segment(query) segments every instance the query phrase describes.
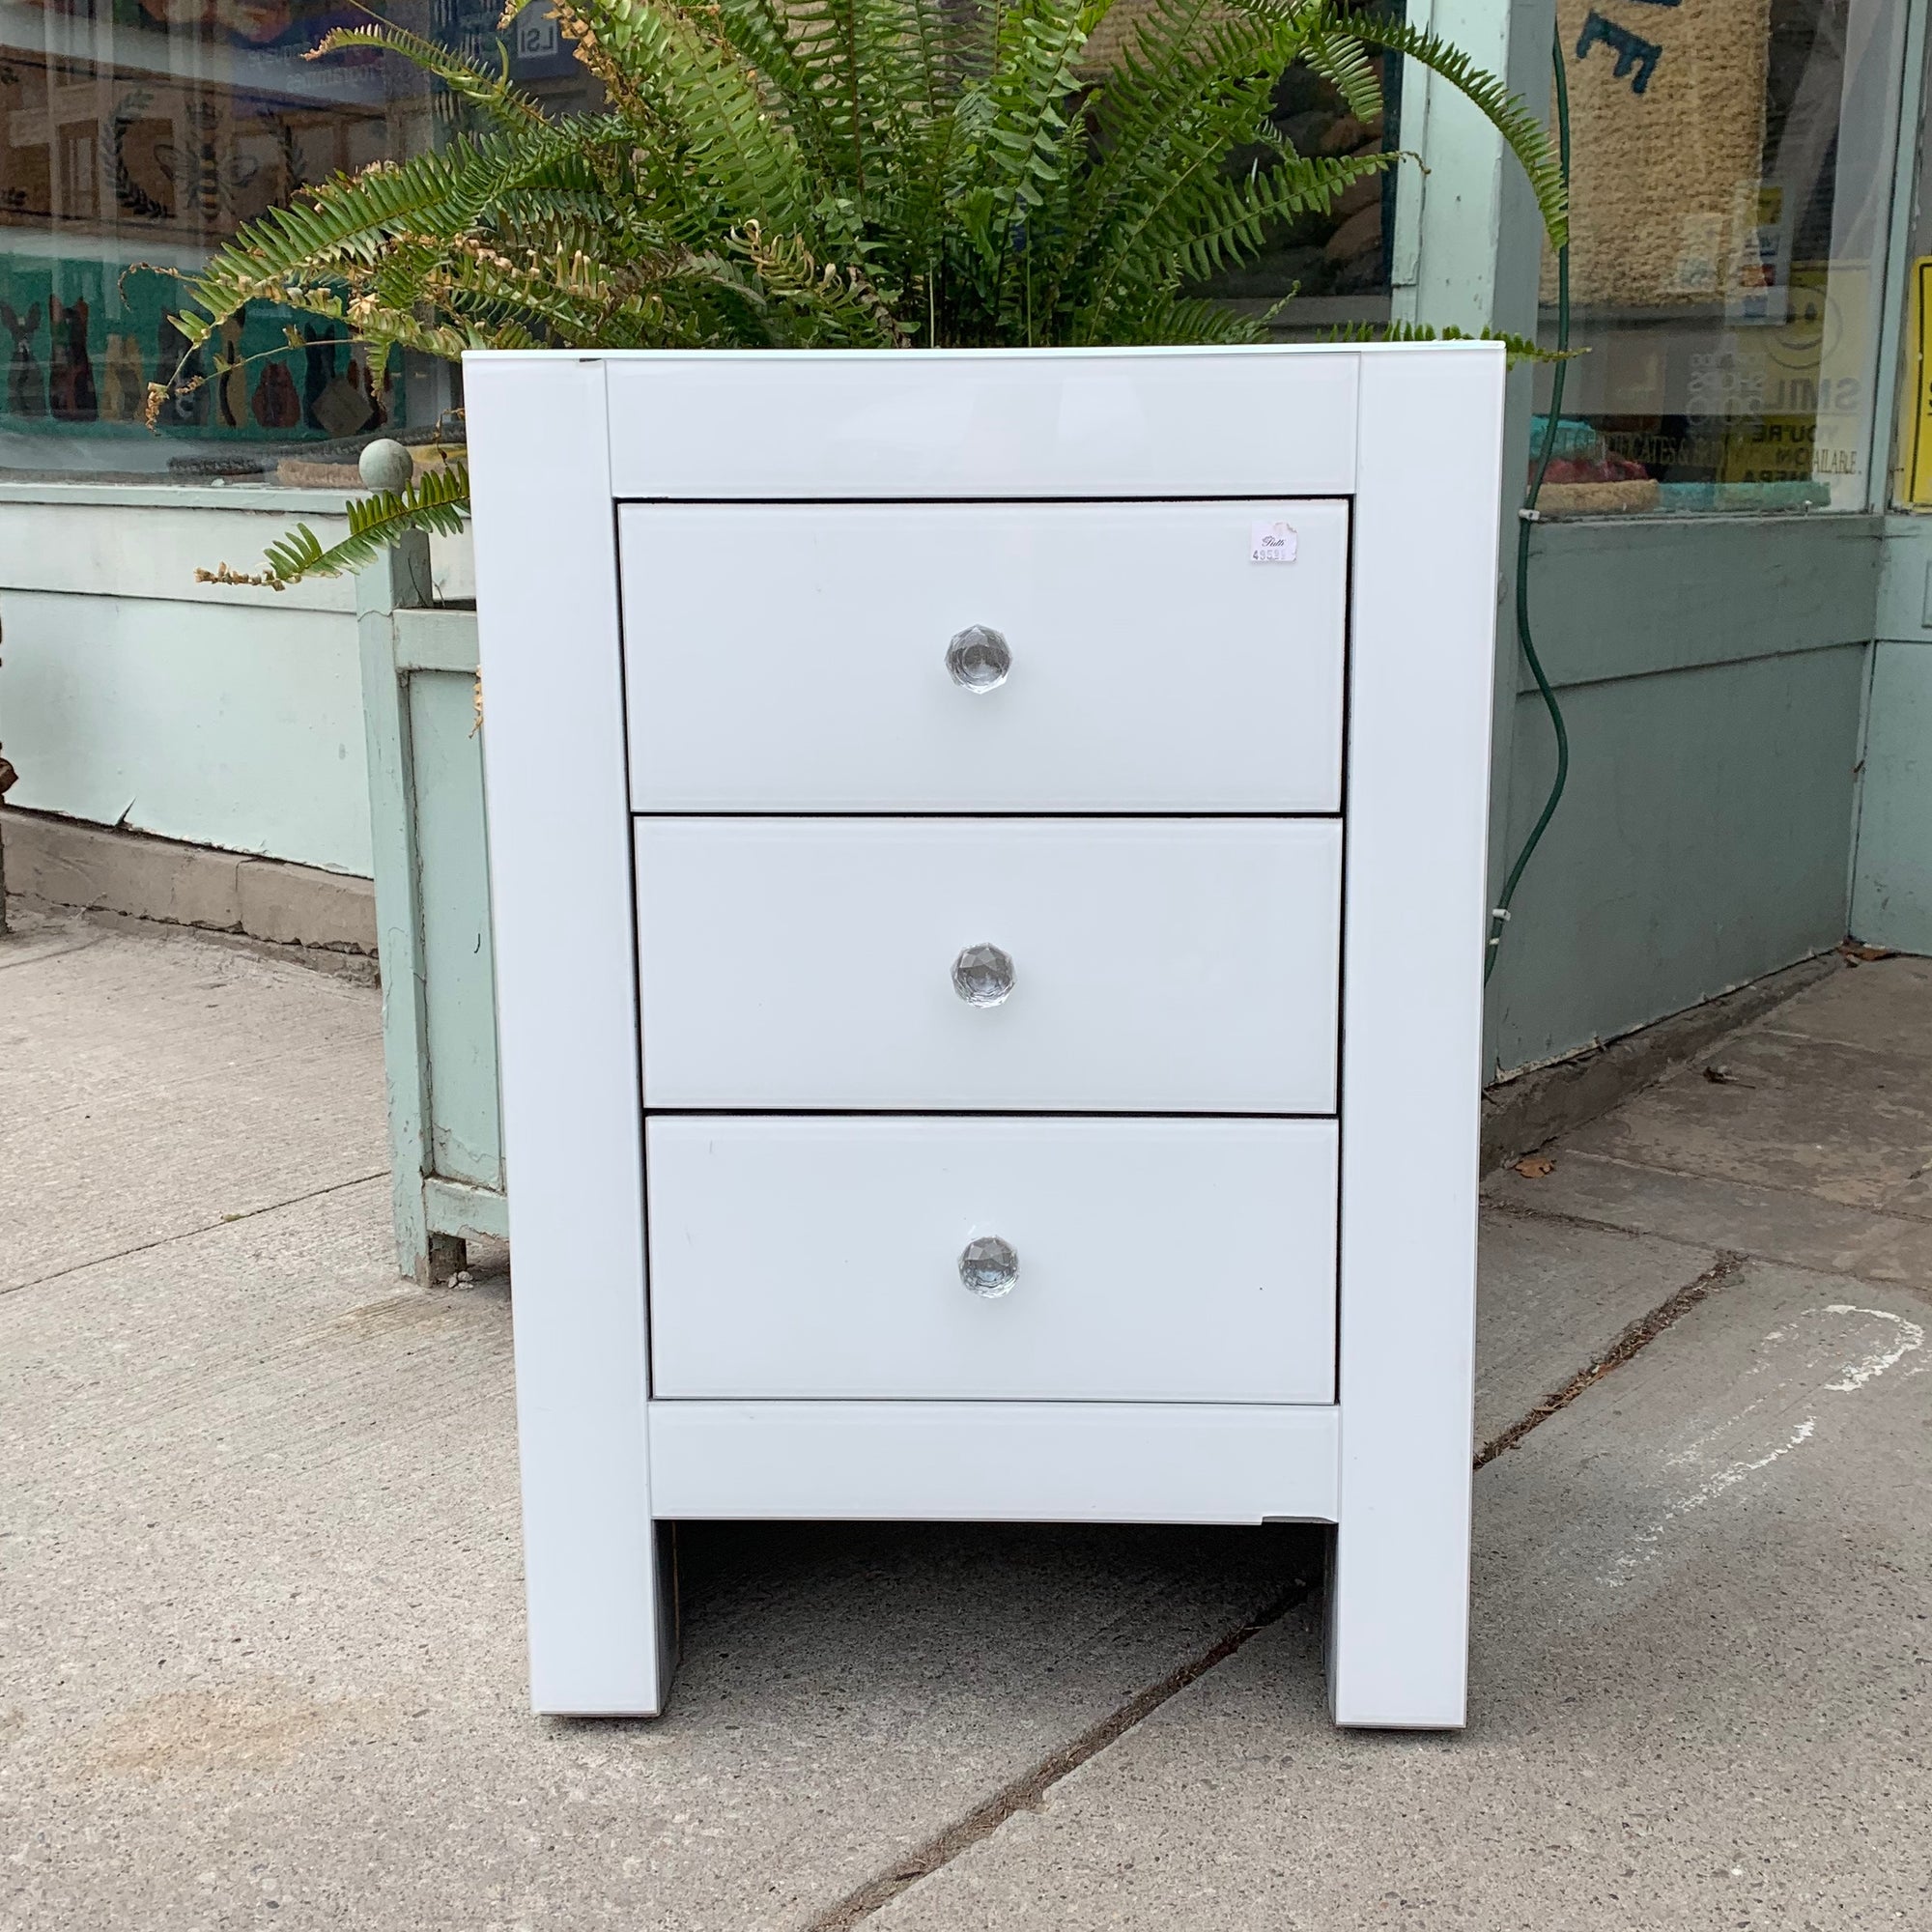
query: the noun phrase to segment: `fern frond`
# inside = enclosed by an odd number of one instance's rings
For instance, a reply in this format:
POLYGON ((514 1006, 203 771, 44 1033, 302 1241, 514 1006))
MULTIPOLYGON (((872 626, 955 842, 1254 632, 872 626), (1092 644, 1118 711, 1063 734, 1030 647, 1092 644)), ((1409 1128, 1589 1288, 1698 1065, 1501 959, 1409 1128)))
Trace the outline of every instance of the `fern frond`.
POLYGON ((1304 213, 1325 212, 1350 185, 1393 167, 1403 156, 1397 152, 1327 157, 1283 156, 1271 169, 1258 171, 1242 184, 1216 184, 1201 203, 1193 223, 1162 242, 1190 281, 1202 281, 1239 261, 1260 252, 1271 229, 1304 213))
POLYGON ((719 36, 680 7, 648 0, 558 0, 574 9, 598 46, 616 68, 628 92, 647 103, 650 118, 675 135, 722 196, 729 225, 753 217, 784 231, 805 226, 814 201, 812 180, 795 132, 777 105, 763 77, 719 36))
POLYGON ((331 30, 302 58, 315 61, 348 47, 364 47, 394 53, 442 81, 455 95, 480 109, 497 127, 512 130, 541 123, 546 117, 536 99, 510 82, 508 57, 498 43, 499 66, 494 72, 469 57, 384 20, 366 27, 339 27, 331 30))
MULTIPOLYGON (((1568 198, 1561 168, 1545 127, 1520 97, 1513 95, 1504 82, 1479 68, 1471 58, 1431 31, 1374 14, 1354 13, 1338 18, 1322 36, 1365 43, 1414 61, 1445 79, 1491 122, 1521 166, 1531 185, 1552 248, 1565 245, 1568 238, 1568 198)), ((1293 0, 1231 0, 1243 11, 1269 11, 1293 0)))
POLYGON ((1470 341, 1492 342, 1505 347, 1507 364, 1512 367, 1524 363, 1552 363, 1567 360, 1586 352, 1579 350, 1561 352, 1547 350, 1529 337, 1489 327, 1471 333, 1453 325, 1440 327, 1392 319, 1386 322, 1339 325, 1320 338, 1330 343, 1378 344, 1470 341))
MULTIPOLYGON (((1278 0, 1279 12, 1265 18, 1227 17, 1218 0, 1152 0, 1094 111, 1096 158, 1080 185, 1061 244, 1052 284, 1056 302, 1084 283, 1103 304, 1156 218, 1167 218, 1184 196, 1206 192, 1233 150, 1263 135, 1275 81, 1304 51, 1308 32, 1298 10, 1310 0, 1278 0)), ((1078 340, 1103 339, 1083 329, 1078 340)))
POLYGON ((832 171, 840 139, 832 105, 805 50, 810 40, 811 12, 804 5, 790 6, 783 0, 720 0, 714 18, 718 32, 747 65, 764 76, 777 99, 781 100, 794 135, 817 175, 832 171))
POLYGON ((1117 326, 1122 331, 1122 340, 1151 345, 1177 344, 1210 346, 1252 344, 1265 339, 1265 331, 1258 319, 1221 302, 1203 298, 1181 298, 1169 294, 1143 306, 1130 304, 1117 312, 1117 326))
POLYGON ((332 577, 362 568, 404 534, 415 530, 445 536, 459 534, 469 506, 469 481, 466 466, 452 465, 444 469, 426 470, 401 492, 377 492, 347 503, 350 534, 339 543, 326 549, 306 524, 267 548, 264 580, 281 589, 307 577, 332 577))
POLYGON ((844 347, 903 347, 904 336, 895 317, 860 270, 817 262, 799 236, 765 239, 757 223, 750 223, 744 232, 731 238, 731 245, 753 268, 761 297, 790 312, 795 318, 789 346, 844 347))
POLYGON ((1305 55, 1308 66, 1336 88, 1351 114, 1364 123, 1379 118, 1383 105, 1382 88, 1360 43, 1349 38, 1346 24, 1341 34, 1317 33, 1309 42, 1305 55))
POLYGON ((190 342, 204 341, 221 322, 251 300, 265 299, 329 314, 309 298, 338 289, 346 272, 373 267, 398 232, 466 233, 475 226, 496 196, 514 187, 578 140, 577 131, 560 124, 544 124, 515 134, 456 137, 447 147, 402 163, 377 163, 353 176, 339 176, 311 189, 296 204, 271 210, 240 232, 191 282, 194 298, 207 314, 185 317, 182 326, 190 342))

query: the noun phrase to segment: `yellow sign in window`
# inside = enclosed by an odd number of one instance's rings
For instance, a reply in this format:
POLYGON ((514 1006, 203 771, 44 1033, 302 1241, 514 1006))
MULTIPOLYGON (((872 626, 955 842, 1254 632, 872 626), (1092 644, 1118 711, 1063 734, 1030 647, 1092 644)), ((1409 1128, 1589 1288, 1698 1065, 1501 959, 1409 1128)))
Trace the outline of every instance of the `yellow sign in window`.
POLYGON ((1910 358, 1909 379, 1900 442, 1901 458, 1896 484, 1897 500, 1910 507, 1932 508, 1932 257, 1923 257, 1913 264, 1909 292, 1908 341, 1910 358))

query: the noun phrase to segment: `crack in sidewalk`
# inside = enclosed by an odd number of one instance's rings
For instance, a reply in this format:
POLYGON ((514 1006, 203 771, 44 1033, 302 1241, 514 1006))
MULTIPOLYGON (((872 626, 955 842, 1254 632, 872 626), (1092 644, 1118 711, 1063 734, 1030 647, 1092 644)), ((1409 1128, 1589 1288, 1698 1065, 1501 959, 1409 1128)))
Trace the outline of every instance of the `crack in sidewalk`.
MULTIPOLYGON (((21 969, 85 950, 96 942, 92 940, 84 940, 76 944, 40 952, 27 951, 20 958, 8 958, 0 952, 0 971, 21 969)), ((18 940, 24 948, 33 944, 27 935, 8 929, 0 931, 0 939, 18 940)))
POLYGON ((1479 1449, 1472 1464, 1478 1470, 1520 1442, 1528 1434, 1576 1401, 1586 1390, 1631 1359, 1740 1271, 1748 1258, 1736 1250, 1719 1250, 1711 1265, 1655 1308, 1629 1325, 1604 1352, 1598 1355, 1556 1390, 1547 1395, 1524 1415, 1479 1449))
MULTIPOLYGON (((1672 1233, 1572 1210, 1542 1208, 1512 1200, 1485 1199, 1482 1211, 1506 1219, 1579 1229, 1704 1253, 1732 1254, 1796 1273, 1834 1280, 1853 1281, 1887 1294, 1907 1293, 1923 1300, 1932 1298, 1932 1281, 1866 1272, 1836 1258, 1832 1262, 1800 1259, 1779 1248, 1751 1246, 1733 1248, 1719 1245, 1709 1238, 1672 1233)), ((1898 1215, 1882 1208, 1847 1208, 1846 1211, 1869 1220, 1890 1221, 1904 1227, 1923 1228, 1927 1217, 1898 1215)), ((1607 1157, 1592 1155, 1586 1158, 1607 1161, 1607 1157)))
MULTIPOLYGON (((1048 1791, 1316 1593, 1316 1580, 1300 1577, 1210 1646, 999 1788, 989 1798, 807 1922, 806 1932, 847 1932, 994 1833, 1018 1811, 1040 1808, 1048 1791)), ((1473 1468, 1478 1471, 1634 1356, 1743 1269, 1748 1256, 1722 1249, 1709 1267, 1622 1332, 1611 1346, 1474 1454, 1473 1468)))
POLYGON ((44 1275, 0 1287, 0 1298, 45 1286, 78 1272, 199 1236, 341 1191, 390 1179, 387 1168, 370 1174, 353 1177, 291 1197, 222 1216, 218 1221, 199 1225, 69 1264, 44 1275))
POLYGON ((993 1833, 1019 1810, 1039 1808, 1047 1791, 1236 1651, 1314 1594, 1316 1579, 1301 1577, 1202 1652, 1001 1787, 986 1801, 894 1863, 892 1869, 865 1883, 809 1922, 805 1932, 845 1932, 993 1833))
MULTIPOLYGON (((1753 1190, 1811 1204, 1921 1226, 1932 1219, 1932 1214, 1915 1214, 1897 1208, 1839 1201, 1809 1188, 1792 1183, 1762 1179, 1748 1179, 1589 1150, 1564 1150, 1566 1160, 1593 1163, 1634 1174, 1660 1176, 1702 1186, 1716 1185, 1753 1190)), ((1486 1197, 1484 1207, 1514 1212, 1558 1218, 1578 1218, 1564 1210, 1544 1208, 1511 1197, 1486 1197)), ((1650 1233, 1644 1229, 1632 1229, 1623 1223, 1606 1223, 1635 1233, 1650 1233)), ((1918 1178, 1917 1172, 1906 1179, 1918 1178)))

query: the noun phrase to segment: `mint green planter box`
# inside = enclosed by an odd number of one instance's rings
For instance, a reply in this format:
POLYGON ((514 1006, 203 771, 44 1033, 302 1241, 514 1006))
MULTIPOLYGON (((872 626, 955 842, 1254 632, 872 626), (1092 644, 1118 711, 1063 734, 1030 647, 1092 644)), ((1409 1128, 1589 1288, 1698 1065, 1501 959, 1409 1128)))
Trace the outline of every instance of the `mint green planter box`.
POLYGON ((358 632, 367 747, 396 1241, 400 1271, 422 1282, 462 1265, 468 1238, 508 1236, 498 1096, 487 838, 476 699, 477 646, 474 611, 432 604, 428 542, 418 537, 385 555, 357 579, 358 632))

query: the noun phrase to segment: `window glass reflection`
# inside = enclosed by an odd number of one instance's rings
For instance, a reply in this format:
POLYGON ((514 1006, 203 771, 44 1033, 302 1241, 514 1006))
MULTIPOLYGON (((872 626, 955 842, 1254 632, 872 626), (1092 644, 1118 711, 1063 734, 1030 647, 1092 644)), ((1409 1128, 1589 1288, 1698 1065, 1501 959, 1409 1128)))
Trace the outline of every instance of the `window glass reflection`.
MULTIPOLYGON (((1553 513, 1863 509, 1869 490, 1879 277, 1890 194, 1905 10, 1903 0, 1558 0, 1559 31, 1571 100, 1573 142, 1572 343, 1576 349, 1542 508, 1553 513)), ((1554 340, 1555 265, 1545 262, 1543 338, 1554 340)))
MULTIPOLYGON (((331 27, 367 24, 369 13, 335 0, 0 0, 0 313, 9 366, 0 414, 0 466, 16 472, 195 477, 232 473, 303 483, 303 469, 378 431, 432 424, 451 400, 449 373, 412 356, 377 376, 341 326, 255 303, 192 357, 174 324, 180 296, 171 273, 195 270, 238 227, 329 175, 421 152, 459 123, 457 102, 410 65, 368 48, 305 58, 331 27), (147 385, 177 371, 206 381, 163 406, 153 434, 144 421, 147 385)), ((551 96, 581 96, 584 82, 539 0, 503 35, 517 78, 551 96)), ((497 7, 469 0, 418 0, 384 11, 399 26, 486 52, 498 41, 497 7)))

